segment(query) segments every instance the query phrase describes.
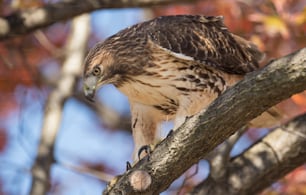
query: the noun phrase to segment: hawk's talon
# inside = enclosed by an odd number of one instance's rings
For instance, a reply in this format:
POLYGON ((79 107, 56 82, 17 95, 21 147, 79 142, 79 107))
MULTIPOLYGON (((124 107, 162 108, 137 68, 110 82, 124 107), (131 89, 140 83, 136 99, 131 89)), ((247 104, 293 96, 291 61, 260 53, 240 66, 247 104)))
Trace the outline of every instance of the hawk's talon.
POLYGON ((185 117, 185 122, 189 119, 193 117, 195 115, 190 115, 185 117))
POLYGON ((174 131, 172 128, 167 135, 166 138, 167 138, 173 135, 174 131))
POLYGON ((126 163, 126 171, 129 171, 132 167, 132 166, 128 160, 126 163))
POLYGON ((138 157, 139 161, 141 158, 140 157, 143 151, 145 151, 147 155, 148 160, 150 160, 150 154, 152 153, 152 149, 150 145, 145 145, 141 147, 138 151, 138 157))

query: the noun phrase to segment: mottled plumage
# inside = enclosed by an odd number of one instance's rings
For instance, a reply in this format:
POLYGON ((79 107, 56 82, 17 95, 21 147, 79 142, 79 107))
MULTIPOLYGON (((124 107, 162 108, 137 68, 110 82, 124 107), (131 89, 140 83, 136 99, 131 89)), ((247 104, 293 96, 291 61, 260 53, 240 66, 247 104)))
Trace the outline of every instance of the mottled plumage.
POLYGON ((229 87, 236 83, 247 73, 258 69, 258 61, 263 57, 255 45, 229 32, 223 23, 223 17, 212 17, 183 15, 181 16, 170 16, 160 17, 125 29, 110 37, 103 42, 97 44, 89 53, 85 61, 84 78, 84 88, 85 94, 89 99, 93 98, 95 90, 103 84, 113 84, 129 98, 132 115, 132 126, 136 152, 143 145, 148 145, 154 141, 157 127, 161 121, 175 119, 175 129, 180 126, 187 116, 193 115, 205 108, 217 97, 229 87))

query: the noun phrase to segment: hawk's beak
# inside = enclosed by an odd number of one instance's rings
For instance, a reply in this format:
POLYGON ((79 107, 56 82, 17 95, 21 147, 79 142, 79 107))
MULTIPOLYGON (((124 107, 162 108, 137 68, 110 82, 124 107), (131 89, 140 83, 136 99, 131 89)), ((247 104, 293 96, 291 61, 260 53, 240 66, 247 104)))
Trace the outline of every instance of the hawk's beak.
POLYGON ((92 102, 94 102, 94 98, 97 84, 97 78, 94 76, 90 76, 86 78, 85 77, 83 84, 83 88, 84 94, 87 99, 92 102))

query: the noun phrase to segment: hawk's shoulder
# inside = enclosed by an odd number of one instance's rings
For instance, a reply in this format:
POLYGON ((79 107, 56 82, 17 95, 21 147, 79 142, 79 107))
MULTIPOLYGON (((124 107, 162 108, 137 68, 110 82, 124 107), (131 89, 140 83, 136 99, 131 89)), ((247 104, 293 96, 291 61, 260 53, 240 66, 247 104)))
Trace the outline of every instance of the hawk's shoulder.
POLYGON ((262 57, 262 55, 255 45, 244 39, 230 33, 224 24, 222 16, 205 16, 183 15, 177 15, 175 16, 164 16, 133 26, 128 30, 140 36, 146 36, 155 44, 172 52, 176 57, 181 56, 190 58, 200 62, 207 66, 212 66, 229 73, 238 74, 244 74, 252 71, 258 68, 258 62, 262 57))

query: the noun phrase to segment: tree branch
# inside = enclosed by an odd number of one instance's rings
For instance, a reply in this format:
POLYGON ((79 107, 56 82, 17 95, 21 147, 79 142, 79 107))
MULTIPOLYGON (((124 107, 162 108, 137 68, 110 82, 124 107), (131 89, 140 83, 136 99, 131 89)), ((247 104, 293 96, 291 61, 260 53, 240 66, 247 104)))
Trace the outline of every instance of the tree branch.
POLYGON ((247 126, 244 126, 232 135, 225 141, 219 146, 217 147, 211 152, 207 155, 206 159, 209 161, 210 165, 210 176, 215 180, 223 180, 223 179, 227 173, 227 168, 230 161, 230 154, 232 150, 232 149, 239 139, 245 132, 247 130, 247 126))
POLYGON ((62 1, 52 4, 48 4, 40 8, 30 9, 14 13, 8 16, 4 17, 0 17, 0 40, 22 34, 25 34, 37 29, 48 26, 52 24, 57 22, 66 20, 81 14, 91 12, 98 9, 107 8, 117 8, 140 7, 147 7, 157 5, 164 5, 182 2, 189 3, 195 0, 127 0, 86 0, 65 0, 67 1, 62 1))
POLYGON ((59 80, 55 89, 50 95, 46 103, 45 112, 40 143, 38 150, 38 154, 32 169, 33 177, 31 192, 30 195, 46 194, 49 188, 49 179, 51 166, 54 161, 53 152, 56 136, 60 125, 63 107, 66 99, 71 96, 75 88, 76 82, 81 72, 88 39, 90 30, 89 23, 90 23, 88 15, 83 15, 73 20, 71 33, 68 41, 66 50, 67 55, 62 68, 62 74, 60 80, 59 80))
POLYGON ((252 194, 256 194, 272 184, 273 182, 282 177, 296 167, 301 165, 306 162, 306 113, 301 116, 297 117, 286 125, 282 127, 277 128, 247 150, 242 154, 234 158, 231 162, 227 164, 226 175, 224 175, 223 180, 218 182, 211 178, 209 178, 196 187, 191 194, 195 195, 197 194, 218 195, 229 194, 227 195, 236 194, 243 195, 252 194))
POLYGON ((233 87, 229 89, 218 98, 204 111, 190 118, 177 130, 158 145, 152 153, 149 160, 145 158, 140 161, 131 169, 115 180, 104 192, 104 194, 158 194, 166 189, 169 185, 192 165, 196 163, 203 158, 214 148, 225 140, 238 129, 245 125, 249 121, 258 116, 270 107, 291 96, 306 89, 306 47, 294 53, 271 62, 270 64, 261 70, 250 73, 246 78, 238 83, 233 87), (133 184, 135 173, 149 183, 149 185, 144 185, 140 188, 136 188, 133 184), (147 187, 144 190, 143 186, 147 187))

